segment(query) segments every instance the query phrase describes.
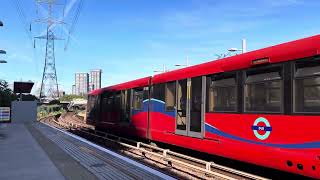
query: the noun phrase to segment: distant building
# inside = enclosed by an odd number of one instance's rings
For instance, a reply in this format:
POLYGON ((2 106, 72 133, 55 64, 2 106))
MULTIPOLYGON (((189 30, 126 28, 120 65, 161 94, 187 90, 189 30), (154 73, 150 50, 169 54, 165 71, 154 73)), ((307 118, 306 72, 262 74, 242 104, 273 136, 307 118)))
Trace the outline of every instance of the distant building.
POLYGON ((72 85, 72 95, 75 95, 76 93, 76 86, 74 85, 72 85))
POLYGON ((101 78, 102 70, 100 69, 94 69, 96 70, 91 70, 90 73, 90 90, 93 90, 101 88, 101 78))
POLYGON ((75 94, 78 95, 86 95, 88 93, 89 87, 89 74, 87 73, 76 73, 75 76, 75 94))
POLYGON ((77 95, 85 95, 89 92, 93 90, 101 88, 101 78, 102 70, 100 69, 95 69, 90 71, 90 83, 89 80, 89 74, 87 73, 76 73, 75 76, 75 85, 72 86, 72 94, 77 95))

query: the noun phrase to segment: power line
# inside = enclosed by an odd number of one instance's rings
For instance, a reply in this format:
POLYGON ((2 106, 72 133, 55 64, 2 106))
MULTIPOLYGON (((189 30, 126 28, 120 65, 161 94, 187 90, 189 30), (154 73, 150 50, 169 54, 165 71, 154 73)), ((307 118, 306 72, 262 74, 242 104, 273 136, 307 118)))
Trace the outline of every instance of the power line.
POLYGON ((25 31, 29 39, 32 41, 33 37, 32 39, 32 35, 30 29, 28 31, 28 25, 26 16, 23 11, 21 7, 20 2, 19 0, 11 0, 11 1, 13 5, 16 9, 17 10, 19 19, 23 26, 23 28, 25 31))
POLYGON ((67 50, 67 46, 68 47, 71 35, 74 33, 79 17, 81 11, 83 7, 84 2, 85 1, 81 0, 80 1, 77 7, 76 12, 70 27, 67 41, 65 46, 65 50, 67 50))
POLYGON ((71 24, 69 31, 67 42, 64 48, 65 52, 66 51, 69 45, 70 41, 70 39, 75 30, 79 17, 81 11, 83 7, 84 2, 85 1, 81 0, 80 1, 76 10, 76 13, 71 24))
POLYGON ((18 13, 19 18, 28 37, 33 43, 34 49, 36 49, 35 42, 36 44, 36 39, 42 39, 46 40, 46 46, 45 63, 42 76, 42 80, 40 94, 40 99, 43 98, 55 98, 59 95, 58 90, 58 83, 56 70, 55 63, 55 48, 54 40, 64 40, 63 38, 59 38, 56 36, 58 32, 53 29, 56 25, 62 25, 60 26, 67 36, 67 40, 65 46, 65 50, 66 50, 72 37, 72 33, 74 33, 79 17, 79 15, 83 7, 84 1, 80 0, 75 11, 75 14, 73 18, 70 26, 65 28, 65 19, 70 11, 77 2, 79 0, 71 0, 67 7, 66 4, 67 0, 63 0, 65 3, 57 3, 57 0, 34 0, 36 7, 36 18, 35 23, 41 23, 46 25, 46 30, 38 36, 33 38, 32 31, 31 22, 29 27, 26 16, 22 9, 20 0, 11 0, 12 4, 16 9, 18 13), (58 19, 54 17, 56 11, 55 6, 63 6, 62 17, 58 19), (46 17, 40 18, 39 11, 46 17))

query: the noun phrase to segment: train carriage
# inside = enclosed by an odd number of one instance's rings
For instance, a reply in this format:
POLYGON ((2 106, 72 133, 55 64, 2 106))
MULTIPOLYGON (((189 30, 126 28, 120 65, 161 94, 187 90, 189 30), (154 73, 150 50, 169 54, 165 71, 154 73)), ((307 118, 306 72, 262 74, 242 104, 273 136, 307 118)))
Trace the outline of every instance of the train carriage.
MULTIPOLYGON (((136 136, 221 156, 312 177, 320 178, 320 132, 318 128, 320 124, 320 35, 302 39, 246 53, 193 66, 160 74, 147 78, 148 82, 140 86, 136 85, 127 87, 132 92, 130 105, 128 109, 131 115, 128 121, 136 136), (135 92, 138 86, 141 92, 135 92), (147 90, 142 93, 143 89, 147 90)), ((116 129, 120 132, 131 132, 118 125, 119 129, 99 125, 97 126, 111 130, 116 129)), ((129 84, 136 84, 140 80, 129 82, 129 84)), ((121 117, 114 124, 121 124, 121 117)), ((105 117, 101 117, 100 121, 104 121, 105 117)))
MULTIPOLYGON (((96 129, 100 130, 104 130, 108 129, 108 131, 118 134, 135 136, 145 138, 147 138, 148 122, 148 104, 144 102, 149 99, 149 89, 150 81, 151 77, 147 77, 112 86, 101 89, 98 94, 95 90, 89 94, 88 97, 94 99, 94 97, 99 97, 101 103, 97 103, 97 108, 99 112, 99 116, 96 120, 96 129)), ((91 112, 90 108, 88 108, 88 112, 91 112)))
POLYGON ((86 123, 90 125, 96 126, 96 122, 98 122, 100 118, 100 109, 101 111, 100 105, 101 95, 103 91, 103 89, 98 89, 93 91, 92 91, 88 94, 88 98, 86 110, 87 110, 86 115, 86 123))

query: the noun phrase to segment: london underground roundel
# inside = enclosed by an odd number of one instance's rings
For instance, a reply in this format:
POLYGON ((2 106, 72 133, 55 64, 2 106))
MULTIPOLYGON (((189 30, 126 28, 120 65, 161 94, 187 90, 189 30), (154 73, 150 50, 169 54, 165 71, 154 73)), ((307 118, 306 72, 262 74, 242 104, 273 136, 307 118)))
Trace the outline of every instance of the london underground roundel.
POLYGON ((269 122, 266 118, 262 117, 260 117, 256 119, 252 127, 252 131, 253 129, 254 134, 259 140, 263 140, 267 139, 270 135, 272 130, 272 128, 269 122))

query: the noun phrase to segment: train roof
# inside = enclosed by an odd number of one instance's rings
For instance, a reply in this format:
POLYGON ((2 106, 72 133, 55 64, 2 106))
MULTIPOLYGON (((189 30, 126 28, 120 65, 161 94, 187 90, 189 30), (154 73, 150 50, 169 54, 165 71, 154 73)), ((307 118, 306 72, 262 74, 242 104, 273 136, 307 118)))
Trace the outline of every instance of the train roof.
POLYGON ((88 93, 88 95, 97 95, 102 94, 104 88, 100 88, 100 89, 93 90, 88 93))
POLYGON ((275 63, 288 61, 297 59, 307 57, 315 56, 320 54, 320 35, 313 36, 297 40, 276 45, 253 51, 237 55, 200 64, 163 73, 155 75, 153 78, 150 76, 107 87, 95 90, 90 92, 89 95, 96 95, 101 94, 105 91, 115 91, 139 87, 147 86, 152 80, 152 84, 164 83, 176 80, 195 77, 209 74, 213 74, 237 70, 244 69, 251 67, 253 61, 263 59, 267 59, 269 63, 275 63))
POLYGON ((147 77, 146 77, 134 80, 119 84, 111 86, 106 88, 108 90, 117 90, 115 91, 121 90, 134 88, 148 86, 150 82, 151 78, 151 76, 147 77))
POLYGON ((140 87, 144 87, 149 85, 151 80, 151 76, 147 77, 146 77, 130 81, 124 83, 118 84, 103 88, 91 91, 89 94, 90 95, 97 95, 101 94, 105 91, 116 91, 128 89, 140 87))
POLYGON ((153 84, 163 83, 176 80, 195 77, 205 75, 231 71, 236 70, 245 69, 251 67, 254 60, 264 59, 268 59, 268 63, 275 63, 298 59, 301 58, 314 56, 320 54, 320 35, 316 35, 311 37, 301 39, 261 49, 233 56, 204 63, 184 68, 163 73, 156 75, 151 79, 153 84))

